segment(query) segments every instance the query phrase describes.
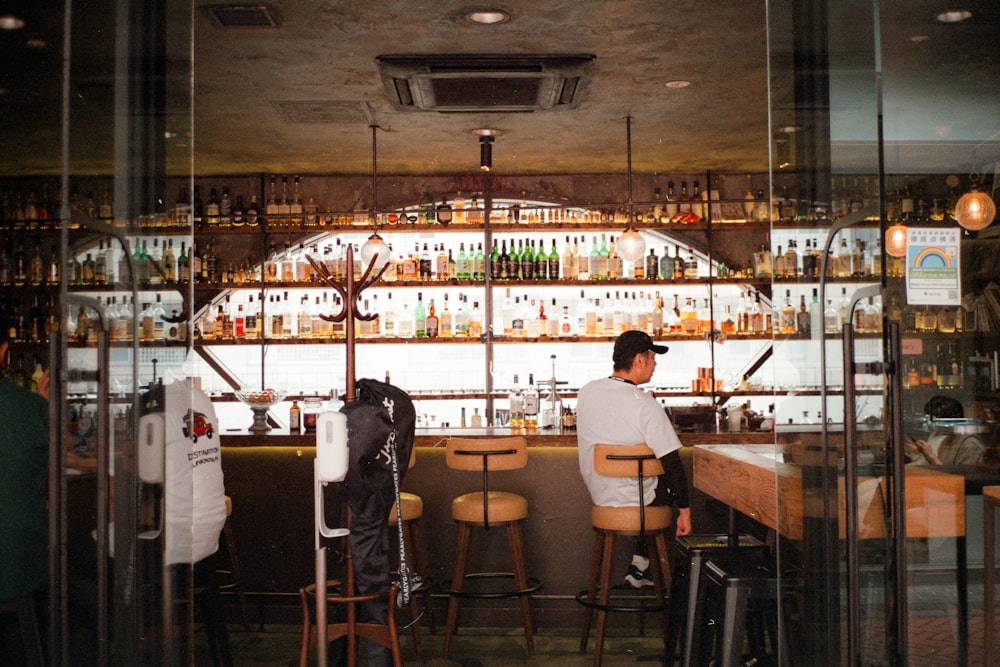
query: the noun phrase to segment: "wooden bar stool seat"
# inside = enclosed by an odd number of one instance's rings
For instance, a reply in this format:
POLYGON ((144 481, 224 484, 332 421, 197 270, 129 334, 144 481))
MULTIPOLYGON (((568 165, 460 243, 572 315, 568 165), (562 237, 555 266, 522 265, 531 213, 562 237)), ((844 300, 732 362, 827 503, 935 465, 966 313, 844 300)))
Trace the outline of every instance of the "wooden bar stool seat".
POLYGON ((523 468, 527 463, 527 443, 523 436, 502 438, 450 438, 447 444, 446 463, 451 469, 482 472, 482 490, 462 495, 454 499, 452 505, 452 516, 458 525, 458 542, 449 599, 443 654, 448 658, 452 638, 457 629, 459 602, 461 598, 519 598, 528 655, 534 655, 534 620, 530 596, 542 587, 541 580, 528 576, 524 553, 521 524, 528 516, 528 501, 518 494, 489 490, 489 472, 523 468), (513 572, 467 572, 471 527, 483 528, 500 527, 506 532, 513 572), (514 579, 514 588, 473 593, 464 589, 467 579, 487 579, 497 577, 514 579))
POLYGON ((616 507, 606 506, 593 506, 591 512, 592 525, 596 536, 587 589, 577 594, 576 599, 585 609, 580 646, 580 653, 586 652, 594 613, 597 612, 594 660, 595 667, 601 665, 607 614, 611 612, 631 612, 635 613, 660 612, 664 614, 662 629, 666 630, 667 592, 671 576, 667 555, 666 533, 673 523, 673 509, 667 506, 646 506, 642 503, 643 478, 663 473, 662 465, 646 444, 628 446, 597 444, 594 451, 595 471, 601 475, 637 478, 639 492, 636 505, 616 507), (654 582, 655 598, 650 605, 648 596, 632 594, 612 596, 611 571, 617 538, 643 536, 649 538, 650 564, 654 582))

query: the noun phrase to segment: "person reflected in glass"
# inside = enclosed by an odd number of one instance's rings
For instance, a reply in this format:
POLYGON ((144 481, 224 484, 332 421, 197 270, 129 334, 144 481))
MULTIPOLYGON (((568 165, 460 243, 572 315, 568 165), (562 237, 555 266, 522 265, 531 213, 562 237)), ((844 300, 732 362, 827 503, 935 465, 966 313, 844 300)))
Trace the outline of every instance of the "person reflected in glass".
POLYGON ((954 428, 944 424, 935 424, 935 420, 958 419, 964 418, 964 410, 962 404, 954 398, 938 395, 931 398, 924 406, 924 414, 930 419, 933 426, 927 438, 915 438, 907 434, 904 443, 904 449, 910 463, 916 465, 946 465, 969 466, 978 464, 987 448, 977 433, 955 433, 954 428))

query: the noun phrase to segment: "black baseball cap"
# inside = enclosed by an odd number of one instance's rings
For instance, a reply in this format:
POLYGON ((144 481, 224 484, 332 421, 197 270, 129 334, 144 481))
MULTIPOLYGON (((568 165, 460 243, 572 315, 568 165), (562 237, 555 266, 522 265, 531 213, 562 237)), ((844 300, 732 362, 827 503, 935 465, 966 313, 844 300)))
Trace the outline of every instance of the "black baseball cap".
POLYGON ((652 351, 657 354, 662 354, 668 351, 668 346, 654 344, 650 336, 644 332, 636 330, 629 330, 619 335, 614 343, 613 360, 616 366, 627 364, 637 355, 648 351, 652 351))

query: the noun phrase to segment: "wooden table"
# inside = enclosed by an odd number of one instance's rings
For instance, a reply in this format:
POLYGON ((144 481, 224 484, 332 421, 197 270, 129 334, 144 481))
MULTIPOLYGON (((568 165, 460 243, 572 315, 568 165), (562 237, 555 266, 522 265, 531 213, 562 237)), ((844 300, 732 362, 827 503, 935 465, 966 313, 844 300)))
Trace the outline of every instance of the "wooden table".
MULTIPOLYGON (((802 472, 803 466, 818 467, 824 462, 816 449, 779 445, 723 445, 695 445, 693 457, 694 487, 776 531, 785 538, 800 541, 811 536, 804 531, 816 529, 817 521, 824 518, 824 500, 819 489, 804 489, 802 472)), ((957 566, 956 582, 959 611, 959 655, 961 664, 965 664, 968 634, 968 607, 965 535, 965 480, 963 476, 922 466, 908 466, 905 471, 906 538, 940 537, 955 538, 957 566)), ((882 477, 861 476, 858 483, 858 534, 863 539, 886 537, 886 524, 884 509, 889 501, 882 477)), ((838 475, 839 537, 846 539, 846 522, 844 478, 838 475)), ((826 461, 826 465, 837 465, 834 459, 826 461)))
POLYGON ((984 666, 990 667, 994 664, 993 647, 993 628, 995 621, 995 543, 994 515, 996 507, 1000 505, 1000 486, 987 486, 982 489, 984 505, 984 649, 984 666))
MULTIPOLYGON (((793 540, 802 540, 804 519, 822 516, 821 500, 803 491, 801 465, 784 460, 790 457, 779 445, 698 445, 693 448, 694 487, 793 540)), ((907 521, 907 537, 965 537, 965 482, 963 477, 922 466, 909 466, 906 471, 905 486, 907 521)), ((860 477, 859 482, 859 530, 863 538, 885 537, 883 502, 884 494, 883 477, 860 477)), ((845 538, 844 479, 838 479, 839 491, 840 538, 845 538)))

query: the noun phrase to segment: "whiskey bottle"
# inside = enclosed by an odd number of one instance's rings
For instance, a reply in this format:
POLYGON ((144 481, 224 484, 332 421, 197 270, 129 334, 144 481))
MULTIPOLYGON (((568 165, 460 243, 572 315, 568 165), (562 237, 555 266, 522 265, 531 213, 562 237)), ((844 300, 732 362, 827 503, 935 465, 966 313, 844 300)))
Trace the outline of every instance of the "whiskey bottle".
POLYGON ((518 383, 518 376, 516 373, 513 378, 513 384, 508 396, 509 402, 509 421, 511 429, 522 429, 525 425, 524 398, 518 383))
POLYGON ((524 423, 524 427, 528 429, 538 429, 539 400, 539 394, 534 384, 533 374, 529 374, 529 384, 523 395, 524 423))

